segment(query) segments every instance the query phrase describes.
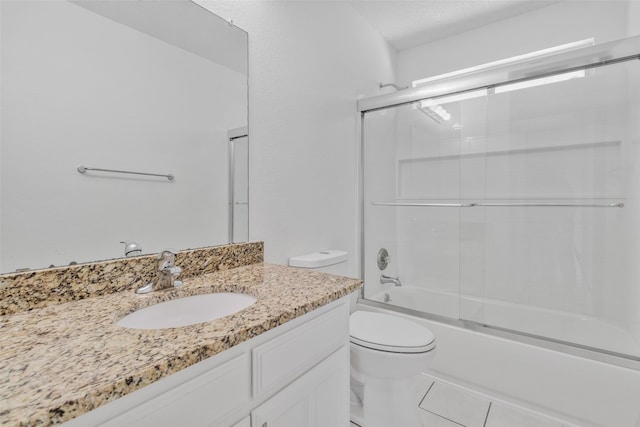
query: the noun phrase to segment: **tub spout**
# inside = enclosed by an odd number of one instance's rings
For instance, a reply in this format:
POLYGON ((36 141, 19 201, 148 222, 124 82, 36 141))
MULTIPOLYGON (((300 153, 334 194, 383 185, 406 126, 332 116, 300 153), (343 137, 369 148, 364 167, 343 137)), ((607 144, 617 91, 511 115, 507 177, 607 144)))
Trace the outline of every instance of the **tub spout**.
POLYGON ((402 284, 399 278, 397 277, 393 277, 387 276, 383 274, 383 275, 380 276, 380 282, 381 284, 392 283, 397 287, 402 286, 402 284))

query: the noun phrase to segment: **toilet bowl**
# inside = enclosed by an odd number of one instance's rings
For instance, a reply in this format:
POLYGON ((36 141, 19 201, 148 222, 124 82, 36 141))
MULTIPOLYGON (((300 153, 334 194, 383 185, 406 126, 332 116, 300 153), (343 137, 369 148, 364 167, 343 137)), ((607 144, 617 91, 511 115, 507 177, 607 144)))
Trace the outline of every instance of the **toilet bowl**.
POLYGON ((429 329, 412 321, 393 315, 363 311, 356 311, 350 317, 351 394, 351 420, 362 427, 422 427, 419 417, 419 411, 414 390, 413 379, 427 368, 435 354, 435 337, 429 329))

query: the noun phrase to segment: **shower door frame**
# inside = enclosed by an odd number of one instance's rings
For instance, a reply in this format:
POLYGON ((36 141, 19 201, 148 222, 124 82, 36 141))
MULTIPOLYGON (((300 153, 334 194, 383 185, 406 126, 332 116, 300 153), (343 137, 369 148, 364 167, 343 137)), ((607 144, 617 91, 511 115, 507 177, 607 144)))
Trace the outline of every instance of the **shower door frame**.
MULTIPOLYGON (((358 111, 360 115, 358 154, 359 241, 360 269, 360 279, 365 280, 365 203, 364 196, 365 184, 364 180, 365 158, 365 114, 377 111, 409 104, 429 98, 451 95, 458 95, 477 90, 486 89, 489 95, 496 87, 583 70, 589 70, 628 61, 640 60, 640 35, 620 40, 563 53, 549 55, 545 56, 545 68, 555 70, 551 72, 542 72, 515 79, 509 79, 513 72, 534 61, 527 61, 458 77, 434 82, 429 85, 364 99, 358 100, 358 111), (600 58, 612 58, 604 60, 600 58)), ((490 325, 472 320, 457 319, 415 310, 366 299, 364 292, 365 283, 360 290, 358 303, 373 307, 385 309, 454 326, 481 333, 541 347, 580 357, 640 371, 640 357, 615 352, 571 342, 490 325)))

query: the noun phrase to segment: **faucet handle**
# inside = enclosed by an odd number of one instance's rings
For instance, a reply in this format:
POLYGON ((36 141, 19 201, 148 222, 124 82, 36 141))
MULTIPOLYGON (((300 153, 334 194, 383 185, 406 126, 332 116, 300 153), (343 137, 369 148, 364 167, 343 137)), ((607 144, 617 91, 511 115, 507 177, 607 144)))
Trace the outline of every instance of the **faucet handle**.
POLYGON ((166 248, 168 249, 164 249, 158 253, 157 258, 157 259, 161 259, 166 256, 171 255, 175 256, 178 252, 177 250, 170 248, 166 248))
POLYGON ((177 256, 177 251, 173 249, 164 249, 157 255, 158 265, 158 269, 170 268, 174 267, 175 259, 176 254, 177 256))

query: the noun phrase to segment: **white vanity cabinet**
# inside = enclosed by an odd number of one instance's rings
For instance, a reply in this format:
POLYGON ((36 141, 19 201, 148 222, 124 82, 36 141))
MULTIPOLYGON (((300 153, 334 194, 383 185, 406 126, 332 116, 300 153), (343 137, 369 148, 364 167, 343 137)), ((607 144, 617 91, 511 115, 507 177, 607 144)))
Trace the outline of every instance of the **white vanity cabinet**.
POLYGON ((251 427, 335 427, 348 424, 349 414, 348 394, 349 386, 348 315, 348 306, 346 310, 347 320, 345 329, 345 308, 338 307, 291 331, 252 349, 253 371, 253 395, 261 400, 269 399, 251 413, 251 427))
POLYGON ((349 353, 348 348, 345 344, 337 351, 251 412, 251 427, 294 427, 307 426, 312 427, 332 427, 348 425, 349 411, 348 401, 349 353))
POLYGON ((344 297, 273 329, 228 350, 65 423, 67 427, 88 426, 120 427, 125 426, 162 426, 171 427, 181 425, 219 427, 335 427, 349 426, 349 353, 348 349, 349 297, 344 297))

